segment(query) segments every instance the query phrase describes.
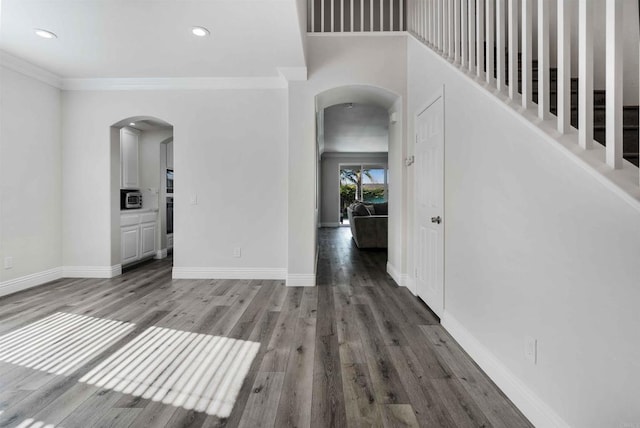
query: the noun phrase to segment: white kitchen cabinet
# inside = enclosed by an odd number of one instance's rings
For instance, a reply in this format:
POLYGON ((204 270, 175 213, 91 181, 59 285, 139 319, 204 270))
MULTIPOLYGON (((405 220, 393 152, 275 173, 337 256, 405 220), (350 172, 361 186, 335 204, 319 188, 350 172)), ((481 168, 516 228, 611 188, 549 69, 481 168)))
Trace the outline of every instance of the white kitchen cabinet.
POLYGON ((121 228, 121 244, 122 264, 124 265, 136 261, 140 259, 140 228, 138 224, 133 226, 125 226, 121 228))
POLYGON ((156 252, 156 232, 157 230, 156 223, 145 223, 140 225, 141 251, 140 257, 143 258, 150 256, 154 256, 156 252))
POLYGON ((139 174, 139 131, 125 127, 120 130, 120 146, 121 168, 121 189, 140 189, 139 174))
POLYGON ((156 255, 157 229, 157 211, 144 211, 140 212, 128 211, 122 213, 120 221, 121 231, 121 253, 122 265, 126 265, 140 260, 155 256, 156 255))

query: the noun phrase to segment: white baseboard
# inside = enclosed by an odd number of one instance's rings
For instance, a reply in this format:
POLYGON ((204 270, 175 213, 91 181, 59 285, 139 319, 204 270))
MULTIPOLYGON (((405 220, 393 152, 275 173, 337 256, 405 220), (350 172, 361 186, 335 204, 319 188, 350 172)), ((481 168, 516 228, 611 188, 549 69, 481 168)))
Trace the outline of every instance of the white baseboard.
POLYGON ((415 295, 414 283, 413 279, 408 276, 407 274, 403 274, 389 262, 387 262, 387 272, 398 285, 407 288, 415 295))
POLYGON ((287 269, 275 268, 226 268, 204 267, 174 267, 172 271, 172 277, 175 279, 254 279, 283 280, 286 278, 287 269))
POLYGON ((441 324, 470 356, 491 379, 529 420, 535 427, 545 427, 570 428, 568 424, 550 407, 532 391, 518 378, 487 348, 481 343, 460 323, 451 315, 445 311, 441 320, 441 324))
POLYGON ((336 228, 341 226, 342 225, 338 222, 330 222, 326 223, 320 223, 320 227, 332 228, 336 228))
POLYGON ((404 282, 403 282, 401 273, 388 261, 387 260, 386 269, 387 272, 396 283, 397 285, 401 286, 405 286, 404 282))
POLYGON ((6 295, 31 288, 52 281, 63 278, 61 266, 47 270, 27 275, 17 278, 1 282, 0 283, 0 296, 6 295))
POLYGON ((312 287, 316 286, 316 274, 288 274, 286 280, 286 286, 297 287, 312 287))
POLYGON ((154 255, 154 259, 162 259, 166 258, 168 254, 168 250, 166 248, 157 251, 155 257, 154 255))
POLYGON ((62 269, 63 277, 72 278, 110 278, 118 276, 122 274, 122 264, 110 266, 64 266, 62 269))

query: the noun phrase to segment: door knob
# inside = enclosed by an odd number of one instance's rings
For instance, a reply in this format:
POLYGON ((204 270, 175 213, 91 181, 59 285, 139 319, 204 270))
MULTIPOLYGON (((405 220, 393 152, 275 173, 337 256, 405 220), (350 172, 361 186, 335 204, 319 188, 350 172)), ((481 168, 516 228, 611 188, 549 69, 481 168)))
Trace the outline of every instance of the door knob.
POLYGON ((434 223, 440 224, 442 220, 440 216, 435 216, 437 217, 431 217, 431 222, 434 223))

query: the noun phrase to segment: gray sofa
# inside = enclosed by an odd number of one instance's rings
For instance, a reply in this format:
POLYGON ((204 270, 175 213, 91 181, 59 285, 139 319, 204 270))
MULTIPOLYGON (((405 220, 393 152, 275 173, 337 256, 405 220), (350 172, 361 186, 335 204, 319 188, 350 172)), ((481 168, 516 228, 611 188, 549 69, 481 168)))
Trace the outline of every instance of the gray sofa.
POLYGON ((348 217, 352 235, 355 242, 358 248, 387 248, 388 226, 388 207, 387 203, 368 205, 370 204, 355 203, 347 208, 348 217))

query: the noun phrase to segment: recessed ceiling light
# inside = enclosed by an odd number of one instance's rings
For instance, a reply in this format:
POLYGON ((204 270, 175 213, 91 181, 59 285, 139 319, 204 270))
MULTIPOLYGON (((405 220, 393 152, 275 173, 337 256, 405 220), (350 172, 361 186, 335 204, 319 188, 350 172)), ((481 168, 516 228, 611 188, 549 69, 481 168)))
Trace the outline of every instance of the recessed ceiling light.
POLYGON ((203 27, 197 26, 192 28, 192 32, 195 36, 202 37, 208 36, 210 34, 209 30, 203 27))
POLYGON ((135 126, 135 122, 132 122, 128 124, 131 126, 135 126))
POLYGON ((39 36, 40 37, 47 39, 53 39, 57 38, 57 35, 52 32, 46 30, 40 29, 35 29, 35 34, 39 36))

